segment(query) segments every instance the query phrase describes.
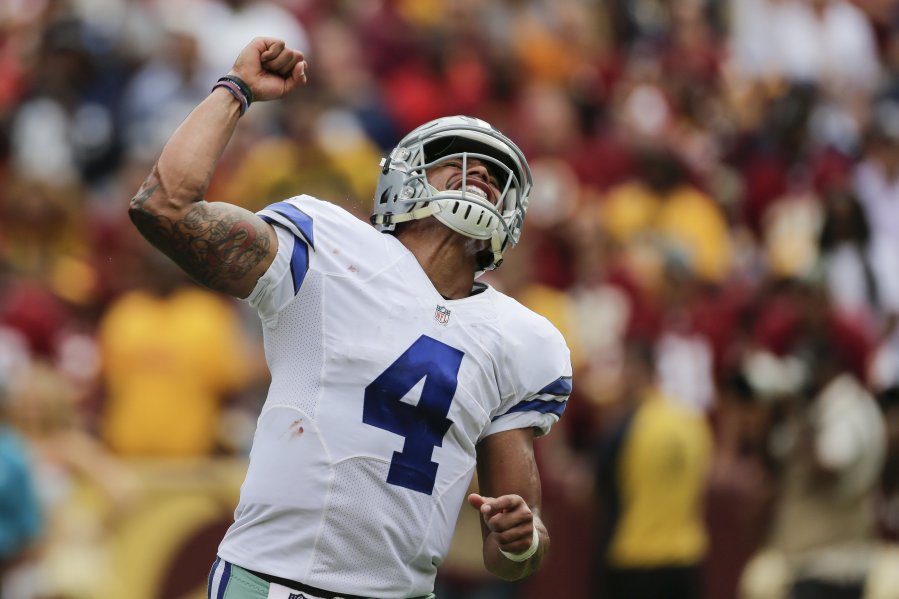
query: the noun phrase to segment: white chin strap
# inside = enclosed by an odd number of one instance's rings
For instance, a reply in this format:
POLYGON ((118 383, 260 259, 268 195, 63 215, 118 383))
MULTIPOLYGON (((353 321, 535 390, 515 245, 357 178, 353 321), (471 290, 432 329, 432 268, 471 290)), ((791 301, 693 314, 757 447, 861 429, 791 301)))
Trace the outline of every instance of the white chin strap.
POLYGON ((412 221, 424 218, 439 213, 441 209, 437 202, 432 202, 426 205, 408 212, 399 214, 383 215, 376 215, 372 220, 372 224, 384 225, 388 225, 412 221))
POLYGON ((497 267, 502 261, 502 245, 499 234, 494 233, 491 238, 491 248, 493 255, 493 266, 487 270, 497 267))

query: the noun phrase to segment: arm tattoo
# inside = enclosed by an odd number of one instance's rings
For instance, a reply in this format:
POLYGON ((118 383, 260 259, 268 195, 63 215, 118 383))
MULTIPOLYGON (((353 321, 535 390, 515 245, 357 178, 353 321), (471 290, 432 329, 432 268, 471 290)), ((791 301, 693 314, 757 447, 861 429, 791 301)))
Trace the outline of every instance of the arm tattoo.
POLYGON ((222 203, 209 203, 200 199, 193 203, 176 220, 147 208, 146 203, 158 190, 159 184, 155 169, 131 202, 129 213, 132 221, 145 238, 166 254, 198 282, 217 290, 227 290, 229 283, 242 279, 269 254, 271 243, 265 231, 258 228, 242 214, 244 210, 222 203))

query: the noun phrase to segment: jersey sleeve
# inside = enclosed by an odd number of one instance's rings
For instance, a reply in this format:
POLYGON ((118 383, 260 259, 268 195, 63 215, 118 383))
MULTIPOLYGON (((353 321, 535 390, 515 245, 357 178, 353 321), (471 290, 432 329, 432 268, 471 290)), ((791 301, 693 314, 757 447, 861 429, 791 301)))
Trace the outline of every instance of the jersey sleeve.
POLYGON ((315 249, 315 218, 310 212, 310 202, 300 208, 296 199, 292 199, 272 204, 256 214, 274 227, 278 240, 278 250, 273 262, 265 273, 261 276, 252 292, 246 299, 250 305, 256 308, 264 322, 272 320, 282 308, 297 295, 309 270, 310 264, 310 254, 315 249))
POLYGON ((256 214, 275 228, 278 240, 278 249, 274 261, 262 276, 246 301, 256 308, 264 322, 271 323, 280 311, 297 296, 310 273, 343 276, 349 271, 365 277, 374 265, 384 261, 384 237, 370 225, 338 206, 306 195, 302 195, 272 204, 256 214))
POLYGON ((509 340, 508 345, 509 352, 502 367, 513 376, 511 384, 502 386, 503 396, 499 406, 491 416, 491 422, 481 437, 518 428, 534 428, 537 436, 544 436, 559 419, 565 410, 567 401, 572 391, 572 370, 569 350, 560 332, 544 318, 531 313, 530 322, 520 323, 512 331, 519 331, 519 340, 509 340))

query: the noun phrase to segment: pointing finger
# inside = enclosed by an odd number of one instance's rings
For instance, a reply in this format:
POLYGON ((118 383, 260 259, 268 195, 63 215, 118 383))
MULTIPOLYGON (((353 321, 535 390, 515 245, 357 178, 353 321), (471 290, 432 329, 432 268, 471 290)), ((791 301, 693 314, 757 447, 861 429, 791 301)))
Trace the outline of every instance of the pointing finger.
POLYGON ((512 510, 527 505, 519 495, 504 495, 497 498, 488 498, 486 503, 489 507, 489 511, 484 513, 512 510))
POLYGON ((488 499, 476 493, 471 493, 467 498, 470 505, 474 508, 479 510, 488 499))

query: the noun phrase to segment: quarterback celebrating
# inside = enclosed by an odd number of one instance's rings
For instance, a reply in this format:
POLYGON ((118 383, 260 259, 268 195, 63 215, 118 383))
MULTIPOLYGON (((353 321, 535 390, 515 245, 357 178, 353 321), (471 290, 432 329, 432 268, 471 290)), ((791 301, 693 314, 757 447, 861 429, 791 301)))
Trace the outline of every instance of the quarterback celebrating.
POLYGON ((130 217, 144 236, 203 285, 248 301, 259 312, 272 382, 258 421, 247 474, 233 523, 223 539, 209 579, 209 599, 386 598, 432 597, 436 570, 446 553, 475 468, 480 490, 466 501, 481 513, 484 564, 491 573, 508 580, 521 579, 537 570, 550 541, 539 515, 541 495, 532 439, 548 432, 564 410, 571 387, 571 361, 562 336, 548 321, 475 278, 500 264, 505 251, 519 240, 532 180, 526 160, 515 144, 483 121, 468 117, 444 117, 415 129, 383 160, 370 225, 332 204, 302 194, 253 213, 232 205, 203 199, 216 165, 241 116, 253 101, 276 100, 307 80, 303 54, 274 39, 256 38, 240 53, 233 68, 170 137, 149 177, 130 204, 130 217))

